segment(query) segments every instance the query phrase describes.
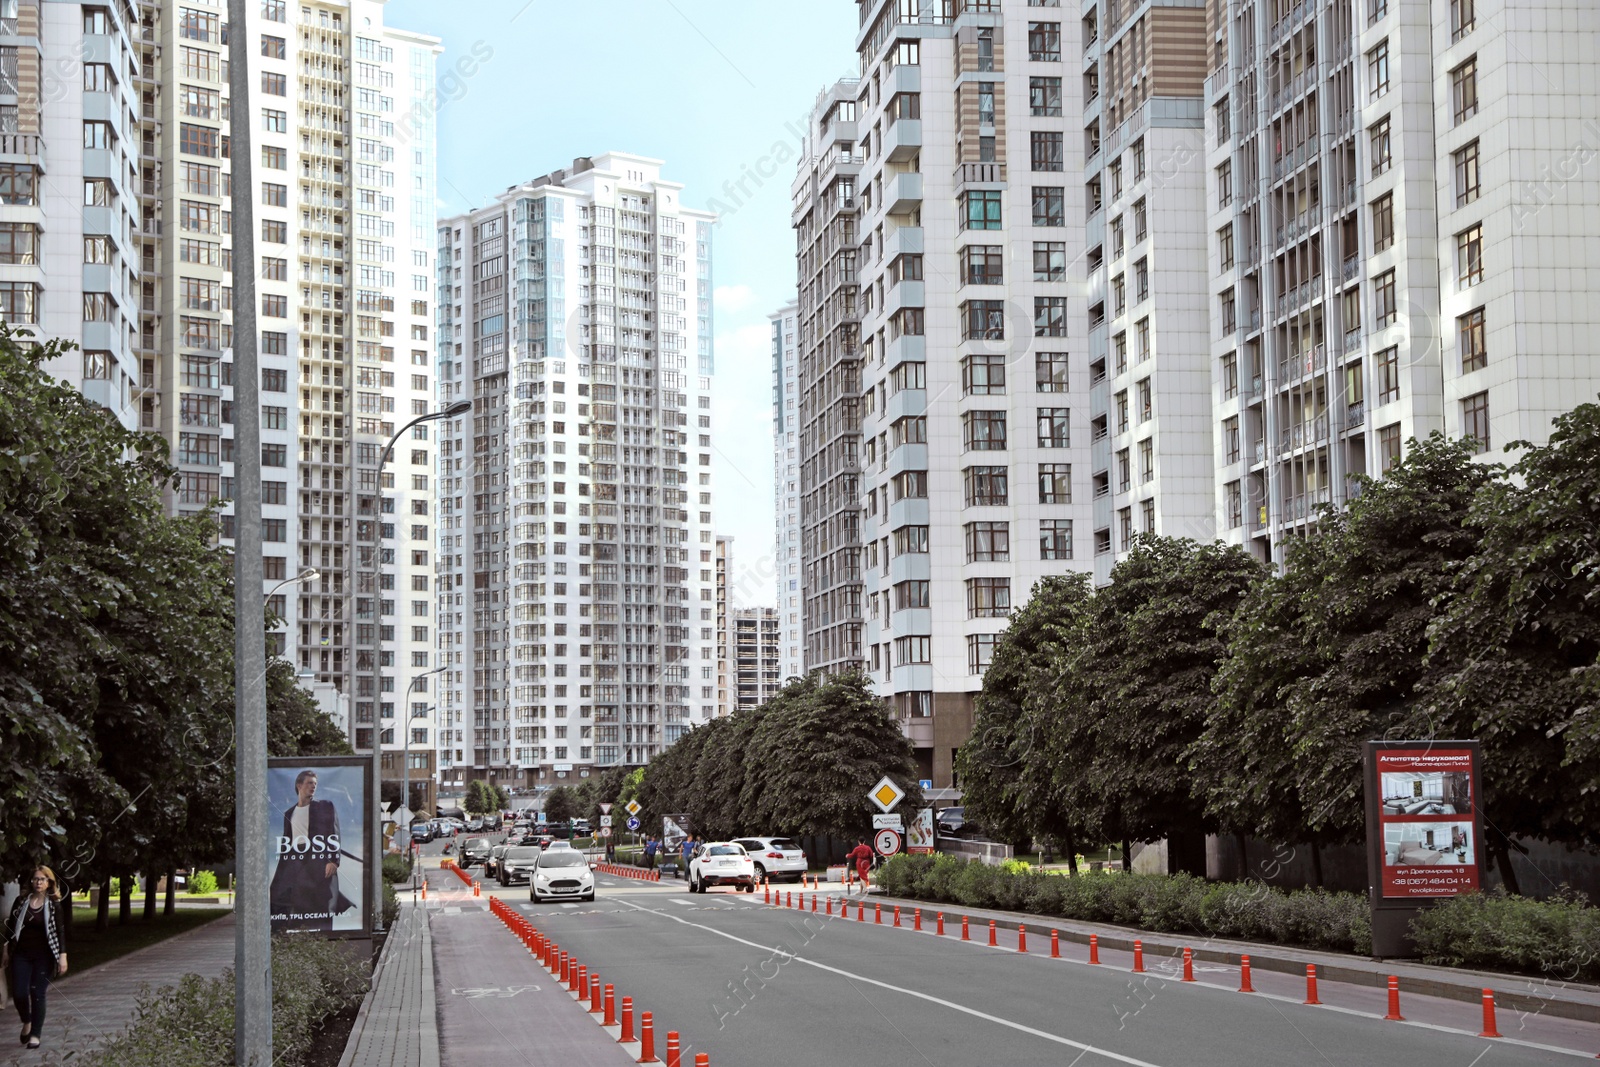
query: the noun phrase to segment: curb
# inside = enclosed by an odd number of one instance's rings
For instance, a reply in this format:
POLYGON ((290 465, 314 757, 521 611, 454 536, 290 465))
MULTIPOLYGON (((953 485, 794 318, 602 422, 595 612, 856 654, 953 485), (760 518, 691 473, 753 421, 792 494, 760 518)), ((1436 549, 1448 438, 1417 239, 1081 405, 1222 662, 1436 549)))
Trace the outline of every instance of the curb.
MULTIPOLYGON (((1496 1005, 1505 1010, 1526 1011, 1588 1023, 1600 1023, 1600 1003, 1589 1003, 1495 989, 1496 1005)), ((1473 972, 1480 980, 1463 979, 1459 981, 1413 976, 1405 978, 1408 992, 1475 1004, 1480 1003, 1488 980, 1530 981, 1525 976, 1488 972, 1473 972)), ((1248 955, 1253 968, 1299 976, 1305 973, 1306 960, 1264 953, 1253 943, 1246 952, 1204 947, 1192 948, 1193 960, 1239 966, 1242 955, 1248 955)), ((1132 952, 1137 937, 1146 955, 1181 958, 1185 947, 1142 939, 1146 936, 1168 937, 1172 935, 1103 924, 1095 935, 1100 947, 1132 952)), ((1319 980, 1384 989, 1389 979, 1386 974, 1351 966, 1318 961, 1316 965, 1319 980)), ((1027 921, 1003 917, 1003 913, 993 913, 996 928, 1014 930, 1021 924, 1047 937, 1053 930, 1061 940, 1087 946, 1092 934, 1054 925, 1051 916, 1029 916, 1027 921)), ((940 902, 875 895, 883 902, 938 910, 940 902)), ((975 914, 985 909, 960 910, 958 906, 944 905, 947 921, 952 914, 975 914)), ((1320 950, 1312 950, 1323 956, 1335 954, 1320 950)))

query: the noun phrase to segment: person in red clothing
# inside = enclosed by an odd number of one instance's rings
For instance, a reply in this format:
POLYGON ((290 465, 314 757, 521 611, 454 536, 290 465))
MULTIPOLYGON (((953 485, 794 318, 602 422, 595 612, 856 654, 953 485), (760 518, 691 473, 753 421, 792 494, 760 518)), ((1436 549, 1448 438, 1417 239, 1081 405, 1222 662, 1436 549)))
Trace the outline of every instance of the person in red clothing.
POLYGON ((863 838, 847 855, 847 860, 854 861, 857 874, 861 883, 863 895, 867 892, 870 883, 869 875, 873 859, 873 851, 863 838))

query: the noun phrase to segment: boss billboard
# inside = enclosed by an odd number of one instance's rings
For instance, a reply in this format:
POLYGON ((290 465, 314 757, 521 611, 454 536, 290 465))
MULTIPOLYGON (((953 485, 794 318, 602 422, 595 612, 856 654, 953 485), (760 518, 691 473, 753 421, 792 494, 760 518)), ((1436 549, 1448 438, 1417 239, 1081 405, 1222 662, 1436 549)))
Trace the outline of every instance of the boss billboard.
POLYGON ((273 933, 315 933, 333 937, 370 936, 372 919, 369 907, 372 871, 366 860, 371 798, 371 761, 363 757, 270 758, 268 774, 270 824, 269 835, 270 916, 273 933))

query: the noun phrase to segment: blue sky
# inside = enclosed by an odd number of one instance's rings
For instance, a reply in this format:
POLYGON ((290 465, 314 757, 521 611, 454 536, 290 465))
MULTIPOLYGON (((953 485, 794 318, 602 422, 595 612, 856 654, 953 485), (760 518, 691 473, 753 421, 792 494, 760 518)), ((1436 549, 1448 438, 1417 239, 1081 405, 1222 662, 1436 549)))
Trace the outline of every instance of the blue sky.
MULTIPOLYGON (((788 221, 798 132, 819 90, 854 71, 855 4, 845 0, 814 0, 782 5, 766 0, 481 0, 388 0, 384 19, 389 25, 442 37, 438 183, 442 213, 481 206, 508 186, 610 149, 666 160, 665 177, 685 184, 684 202, 695 207, 728 208, 714 238, 718 530, 735 537, 735 570, 763 570, 773 541, 770 347, 766 315, 794 296, 794 240, 788 221)), ((746 604, 774 602, 770 581, 735 589, 735 599, 746 604)))

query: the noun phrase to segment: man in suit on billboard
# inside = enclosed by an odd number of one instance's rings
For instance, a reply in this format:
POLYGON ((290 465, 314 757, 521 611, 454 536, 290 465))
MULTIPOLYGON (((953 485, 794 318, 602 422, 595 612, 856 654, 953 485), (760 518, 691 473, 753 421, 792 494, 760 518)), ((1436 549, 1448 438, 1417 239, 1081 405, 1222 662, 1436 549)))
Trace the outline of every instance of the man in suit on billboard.
POLYGON ((269 894, 273 931, 332 931, 333 916, 355 906, 339 891, 337 879, 341 849, 338 813, 332 801, 316 800, 317 776, 315 770, 301 770, 295 781, 297 802, 283 813, 282 833, 276 842, 277 862, 269 894))

